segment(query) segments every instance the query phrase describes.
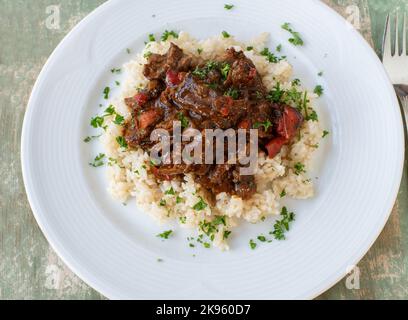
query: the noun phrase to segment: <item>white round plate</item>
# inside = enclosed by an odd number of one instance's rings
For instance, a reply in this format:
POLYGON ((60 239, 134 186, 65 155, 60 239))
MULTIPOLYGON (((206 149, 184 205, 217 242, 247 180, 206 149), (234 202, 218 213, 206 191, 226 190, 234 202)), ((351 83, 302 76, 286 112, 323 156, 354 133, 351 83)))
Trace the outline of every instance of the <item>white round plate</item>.
POLYGON ((349 267, 357 263, 372 245, 387 221, 396 197, 402 175, 404 146, 401 115, 393 89, 379 60, 363 38, 342 18, 321 2, 312 0, 231 1, 236 7, 230 11, 224 9, 224 3, 218 0, 194 1, 128 0, 111 0, 101 6, 79 24, 61 43, 47 62, 34 88, 25 118, 22 141, 22 162, 25 185, 34 214, 43 232, 52 246, 70 268, 87 283, 109 298, 162 299, 310 299, 327 290, 345 275, 349 267), (234 232, 231 251, 223 253, 215 249, 190 249, 185 241, 189 233, 178 229, 174 238, 165 242, 160 241, 155 235, 171 227, 157 225, 149 216, 140 212, 132 202, 125 206, 112 200, 106 190, 107 183, 103 168, 91 168, 88 164, 100 150, 97 141, 91 145, 83 143, 83 138, 90 134, 89 119, 102 110, 97 106, 103 101, 102 92, 105 86, 121 79, 108 70, 118 67, 140 50, 149 33, 161 34, 165 29, 184 30, 199 38, 206 38, 226 30, 242 41, 266 31, 271 33, 271 49, 281 44, 298 77, 311 89, 318 83, 325 87, 324 97, 320 99, 318 109, 323 126, 331 133, 321 146, 312 179, 316 180, 317 197, 306 201, 293 201, 287 204, 298 216, 286 241, 272 243, 250 251, 248 240, 271 228, 270 222, 253 225, 245 224, 234 232), (288 43, 289 34, 279 26, 288 21, 303 35, 305 46, 295 47, 288 43), (319 71, 324 71, 323 77, 318 77, 319 71))

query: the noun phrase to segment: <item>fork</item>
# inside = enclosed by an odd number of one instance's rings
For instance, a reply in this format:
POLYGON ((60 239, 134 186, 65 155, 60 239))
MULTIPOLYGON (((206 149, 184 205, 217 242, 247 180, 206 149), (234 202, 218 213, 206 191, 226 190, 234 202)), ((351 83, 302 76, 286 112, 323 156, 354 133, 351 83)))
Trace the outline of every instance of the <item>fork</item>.
POLYGON ((407 43, 407 18, 405 13, 404 15, 403 22, 402 45, 400 44, 399 35, 399 16, 397 12, 395 16, 395 42, 394 55, 392 48, 391 13, 387 17, 385 31, 383 41, 383 64, 393 84, 402 106, 406 127, 408 122, 408 66, 407 43), (402 46, 402 52, 399 51, 402 46))

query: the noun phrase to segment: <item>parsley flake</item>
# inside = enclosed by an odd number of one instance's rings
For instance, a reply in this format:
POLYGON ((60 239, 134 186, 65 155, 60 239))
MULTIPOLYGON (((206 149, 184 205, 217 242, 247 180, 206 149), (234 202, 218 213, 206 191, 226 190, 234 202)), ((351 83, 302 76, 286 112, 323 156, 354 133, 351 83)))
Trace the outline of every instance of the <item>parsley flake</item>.
POLYGON ((230 34, 226 31, 222 31, 222 34, 223 38, 230 38, 230 34))
POLYGON ((258 240, 262 242, 266 242, 267 240, 265 236, 261 235, 257 237, 258 240))
POLYGON ((128 147, 128 145, 125 138, 122 136, 118 136, 116 139, 117 142, 120 146, 121 147, 125 149, 129 148, 128 147))
POLYGON ((297 175, 301 174, 302 173, 306 173, 305 169, 305 165, 299 162, 294 165, 295 173, 297 175))
POLYGON ((100 167, 104 165, 104 163, 103 159, 105 158, 105 154, 101 153, 100 154, 96 156, 93 162, 94 163, 89 163, 89 165, 96 168, 96 167, 100 167))
POLYGON ((168 37, 172 37, 176 39, 178 38, 178 34, 174 31, 171 31, 165 30, 162 36, 161 35, 161 39, 162 41, 166 41, 170 38, 168 37))
POLYGON ((102 126, 104 122, 104 118, 99 116, 92 118, 90 123, 92 127, 96 128, 101 127, 102 127, 102 126))
POLYGON ((228 230, 225 230, 223 234, 223 240, 224 240, 228 239, 232 232, 228 230))
POLYGON ((149 34, 148 37, 149 42, 155 42, 156 40, 154 34, 149 34))
POLYGON ((166 195, 175 195, 175 192, 172 186, 171 188, 166 191, 165 192, 166 195))
POLYGON ((110 89, 110 87, 106 87, 103 92, 104 96, 104 99, 107 100, 109 99, 110 89))
POLYGON ((121 73, 121 69, 119 68, 113 68, 112 70, 111 68, 111 73, 116 73, 117 74, 121 73))
POLYGON ((157 237, 164 239, 169 239, 170 235, 174 232, 171 230, 167 230, 169 231, 166 231, 162 233, 157 235, 157 237))
POLYGON ((185 117, 183 113, 180 112, 178 115, 178 118, 181 123, 181 127, 183 128, 187 128, 189 125, 189 120, 185 117))
POLYGON ((285 233, 290 230, 290 223, 294 221, 295 219, 295 214, 292 212, 289 213, 286 207, 283 207, 281 211, 282 220, 277 220, 274 225, 274 231, 270 232, 270 234, 274 236, 276 240, 285 240, 285 233))
POLYGON ((201 211, 205 209, 208 205, 207 204, 203 199, 202 197, 198 197, 200 198, 200 201, 196 203, 193 207, 193 209, 197 211, 201 211))
POLYGON ((259 127, 264 127, 265 132, 267 132, 268 131, 271 126, 272 128, 272 124, 268 119, 266 122, 260 123, 258 122, 254 124, 254 128, 257 129, 261 128, 259 127))
POLYGON ((301 37, 299 33, 295 31, 291 28, 290 23, 284 23, 281 28, 289 32, 294 37, 290 38, 289 37, 289 42, 296 46, 300 46, 304 45, 304 42, 301 37))
POLYGON ((319 97, 323 95, 324 91, 324 89, 321 85, 317 85, 314 90, 314 93, 318 95, 319 97))
POLYGON ((235 100, 237 100, 238 99, 240 94, 239 90, 236 89, 231 87, 232 88, 230 88, 223 94, 226 96, 228 96, 234 99, 235 100))

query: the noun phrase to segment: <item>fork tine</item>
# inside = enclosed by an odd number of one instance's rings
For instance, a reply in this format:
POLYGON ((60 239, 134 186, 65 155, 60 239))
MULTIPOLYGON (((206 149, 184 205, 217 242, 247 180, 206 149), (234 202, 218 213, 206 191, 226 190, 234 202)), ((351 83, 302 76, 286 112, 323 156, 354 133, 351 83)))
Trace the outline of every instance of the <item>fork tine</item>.
POLYGON ((386 25, 383 42, 383 59, 386 57, 390 57, 392 56, 391 45, 391 31, 390 14, 387 15, 386 25))
POLYGON ((399 14, 397 11, 395 19, 395 51, 394 55, 397 56, 401 55, 399 53, 399 14))
POLYGON ((402 49, 402 56, 406 56, 407 54, 407 39, 406 41, 407 35, 406 33, 407 29, 407 17, 406 13, 404 13, 403 30, 403 40, 402 44, 403 48, 402 49))

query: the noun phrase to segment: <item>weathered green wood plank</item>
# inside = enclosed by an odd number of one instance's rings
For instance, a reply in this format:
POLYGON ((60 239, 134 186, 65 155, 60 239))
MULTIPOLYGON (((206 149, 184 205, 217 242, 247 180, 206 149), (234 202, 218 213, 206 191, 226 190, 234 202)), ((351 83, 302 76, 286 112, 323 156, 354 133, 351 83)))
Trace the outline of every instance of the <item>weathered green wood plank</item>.
MULTIPOLYGON (((20 146, 21 126, 27 101, 34 82, 46 59, 59 42, 72 27, 105 0, 0 0, 0 114, 0 299, 104 299, 101 295, 83 283, 64 265, 49 246, 35 222, 25 195, 20 166, 20 146), (51 30, 47 27, 46 20, 49 15, 46 8, 58 4, 61 15, 60 28, 51 30)), ((347 290, 344 279, 318 299, 329 299, 394 298, 399 299, 408 298, 408 198, 407 171, 406 169, 398 200, 390 220, 380 237, 364 259, 359 263, 360 275, 360 290, 347 290)), ((408 8, 408 0, 324 0, 354 24, 356 9, 358 10, 360 30, 367 40, 379 52, 386 13, 397 8, 408 8)))

